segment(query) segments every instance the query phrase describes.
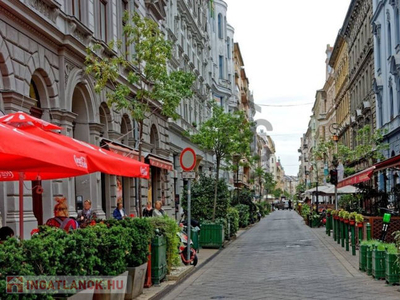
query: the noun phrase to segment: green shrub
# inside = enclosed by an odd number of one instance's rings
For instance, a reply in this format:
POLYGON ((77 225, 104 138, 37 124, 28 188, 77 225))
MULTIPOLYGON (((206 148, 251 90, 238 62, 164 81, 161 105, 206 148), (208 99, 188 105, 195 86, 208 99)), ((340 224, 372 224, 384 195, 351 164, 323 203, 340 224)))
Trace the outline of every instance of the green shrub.
POLYGON ((180 264, 180 260, 179 256, 178 247, 180 241, 177 235, 178 231, 180 230, 175 220, 165 215, 164 218, 156 217, 152 218, 148 218, 153 229, 157 234, 165 236, 167 241, 167 262, 168 274, 172 269, 172 267, 180 264))
POLYGON ((127 228, 131 229, 131 237, 133 241, 131 250, 127 256, 127 265, 131 267, 136 267, 143 264, 147 262, 148 258, 149 250, 149 244, 151 239, 154 235, 154 231, 152 226, 150 222, 150 218, 128 218, 120 221, 121 226, 127 228))
MULTIPOLYGON (((217 218, 219 219, 215 219, 215 224, 221 224, 223 226, 224 230, 224 238, 225 240, 229 240, 230 238, 230 228, 228 226, 228 220, 223 218, 217 218)), ((213 223, 214 222, 208 221, 202 224, 211 223, 213 223)))
POLYGON ((57 228, 45 226, 41 229, 41 233, 32 237, 30 240, 23 240, 23 246, 27 263, 33 267, 34 274, 39 275, 44 275, 48 276, 55 275, 64 275, 59 273, 63 266, 64 262, 64 252, 67 233, 63 230, 57 228))
POLYGON ((309 215, 311 210, 309 205, 305 204, 304 203, 301 207, 301 214, 304 220, 308 219, 307 218, 307 215, 309 215))
POLYGON ((234 197, 232 201, 232 206, 236 206, 239 204, 243 204, 248 206, 249 216, 248 224, 253 223, 258 219, 257 210, 258 209, 255 203, 253 203, 252 198, 252 192, 248 189, 242 189, 241 191, 240 189, 239 197, 234 197))
POLYGON ((235 235, 238 232, 239 228, 239 213, 237 209, 233 207, 229 207, 227 216, 228 220, 230 223, 230 232, 231 236, 235 235))
MULTIPOLYGON (((192 218, 199 221, 212 219, 213 211, 214 187, 215 179, 208 177, 204 175, 201 175, 199 181, 194 183, 191 189, 191 214, 192 218)), ((229 194, 228 187, 224 179, 220 179, 218 183, 217 204, 215 218, 226 218, 227 210, 229 206, 229 194)), ((182 202, 182 206, 185 212, 187 209, 187 193, 185 190, 182 202)))
POLYGON ((250 215, 249 206, 244 204, 239 204, 235 206, 239 214, 239 226, 240 228, 244 228, 248 226, 249 225, 249 221, 250 215))
POLYGON ((83 230, 93 231, 96 234, 99 245, 98 246, 98 256, 99 260, 93 269, 100 275, 115 276, 125 272, 127 265, 126 260, 126 256, 131 249, 133 240, 131 236, 131 232, 121 226, 110 226, 109 228, 104 224, 98 224, 94 226, 89 226, 83 230))

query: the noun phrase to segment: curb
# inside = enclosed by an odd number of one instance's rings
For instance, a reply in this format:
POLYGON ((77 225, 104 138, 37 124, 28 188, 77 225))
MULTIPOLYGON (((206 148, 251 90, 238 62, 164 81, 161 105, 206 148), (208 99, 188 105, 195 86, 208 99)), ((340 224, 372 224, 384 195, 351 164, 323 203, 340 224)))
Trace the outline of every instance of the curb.
POLYGON ((182 276, 179 276, 178 280, 173 284, 169 285, 158 293, 153 296, 147 300, 159 300, 161 299, 168 294, 179 285, 183 283, 185 280, 198 271, 212 260, 224 250, 226 246, 229 246, 230 244, 238 239, 246 233, 253 227, 254 227, 260 222, 257 222, 257 223, 249 225, 249 226, 245 228, 243 233, 241 233, 239 237, 231 238, 231 240, 227 241, 219 250, 208 258, 198 267, 194 267, 190 269, 186 272, 184 272, 182 276))

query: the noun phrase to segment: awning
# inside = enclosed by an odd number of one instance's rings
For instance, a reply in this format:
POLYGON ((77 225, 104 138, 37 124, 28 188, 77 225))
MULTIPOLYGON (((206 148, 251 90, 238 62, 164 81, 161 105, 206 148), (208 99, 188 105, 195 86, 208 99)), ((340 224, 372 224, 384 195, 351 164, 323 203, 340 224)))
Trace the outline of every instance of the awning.
MULTIPOLYGON (((102 139, 102 142, 105 144, 104 148, 120 155, 131 158, 132 159, 139 160, 139 152, 136 150, 125 145, 114 142, 111 141, 106 139, 102 139)), ((141 161, 144 162, 144 158, 143 155, 141 161)))
POLYGON ((171 171, 174 169, 173 166, 172 162, 159 156, 157 156, 153 154, 148 154, 146 158, 146 159, 151 166, 171 171))
POLYGON ((400 155, 396 155, 398 156, 395 156, 385 160, 374 165, 375 167, 375 172, 383 170, 383 169, 395 167, 400 167, 400 155))
POLYGON ((375 165, 371 167, 366 169, 362 171, 348 177, 344 179, 337 184, 337 188, 340 188, 348 185, 352 185, 366 181, 370 180, 373 173, 375 169, 375 165))

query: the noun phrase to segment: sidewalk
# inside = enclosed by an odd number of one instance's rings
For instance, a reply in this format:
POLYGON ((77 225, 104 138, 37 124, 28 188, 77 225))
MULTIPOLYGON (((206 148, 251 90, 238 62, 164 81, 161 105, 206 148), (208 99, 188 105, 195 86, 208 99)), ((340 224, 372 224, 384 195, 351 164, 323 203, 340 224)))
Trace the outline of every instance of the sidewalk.
POLYGON ((196 267, 190 266, 181 265, 172 270, 171 274, 167 275, 166 279, 158 285, 154 285, 150 288, 146 288, 142 291, 144 293, 135 299, 142 300, 146 300, 157 299, 168 292, 173 289, 176 284, 185 279, 206 264, 221 252, 225 248, 229 246, 232 242, 240 237, 243 233, 247 231, 250 227, 247 228, 239 230, 235 238, 225 242, 224 248, 220 249, 205 249, 201 248, 198 254, 198 263, 196 267))
POLYGON ((309 228, 318 238, 329 250, 346 268, 354 277, 354 275, 365 274, 360 272, 359 271, 359 253, 358 249, 355 256, 352 255, 351 250, 351 244, 349 251, 346 251, 345 247, 343 247, 334 240, 332 230, 331 232, 331 236, 327 236, 325 227, 318 228, 309 228))

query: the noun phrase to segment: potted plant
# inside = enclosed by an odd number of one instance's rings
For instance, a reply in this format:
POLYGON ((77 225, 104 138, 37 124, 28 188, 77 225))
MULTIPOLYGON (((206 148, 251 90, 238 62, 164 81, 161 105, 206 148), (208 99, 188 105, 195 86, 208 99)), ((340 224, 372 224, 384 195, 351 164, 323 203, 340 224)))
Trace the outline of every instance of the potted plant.
POLYGON ((385 279, 387 283, 391 285, 398 284, 400 283, 400 268, 398 262, 396 261, 399 255, 398 250, 395 244, 391 243, 393 244, 388 244, 385 248, 386 253, 385 254, 385 279))
POLYGON ((356 221, 356 216, 358 215, 357 212, 351 212, 349 215, 349 224, 352 226, 354 226, 356 221))
POLYGON ((123 300, 125 296, 128 276, 126 256, 131 250, 133 239, 131 236, 132 231, 119 225, 109 226, 105 224, 97 224, 94 226, 90 226, 84 229, 93 231, 96 234, 98 242, 98 256, 99 260, 94 268, 98 275, 103 276, 114 276, 113 280, 120 283, 120 284, 118 289, 111 289, 105 286, 101 289, 97 289, 94 291, 93 300, 101 300, 105 299, 118 300, 123 300))
POLYGON ((379 242, 377 242, 373 245, 372 250, 372 276, 376 279, 384 279, 385 277, 385 250, 386 244, 379 242))
POLYGON ((355 220, 357 224, 357 227, 363 227, 364 217, 362 216, 364 215, 358 214, 355 216, 355 220))
POLYGON ((343 215, 344 211, 342 208, 340 211, 339 209, 338 217, 339 215, 339 219, 342 223, 343 221, 343 215))
POLYGON ((342 214, 343 222, 346 224, 350 223, 349 222, 349 217, 350 213, 348 211, 344 211, 342 214))
POLYGON ((126 289, 125 299, 134 299, 144 292, 143 291, 146 275, 148 260, 149 248, 149 244, 153 236, 154 232, 148 218, 128 218, 120 222, 120 225, 130 230, 130 234, 133 240, 131 247, 131 251, 126 255, 126 262, 128 274, 127 291, 126 289))

